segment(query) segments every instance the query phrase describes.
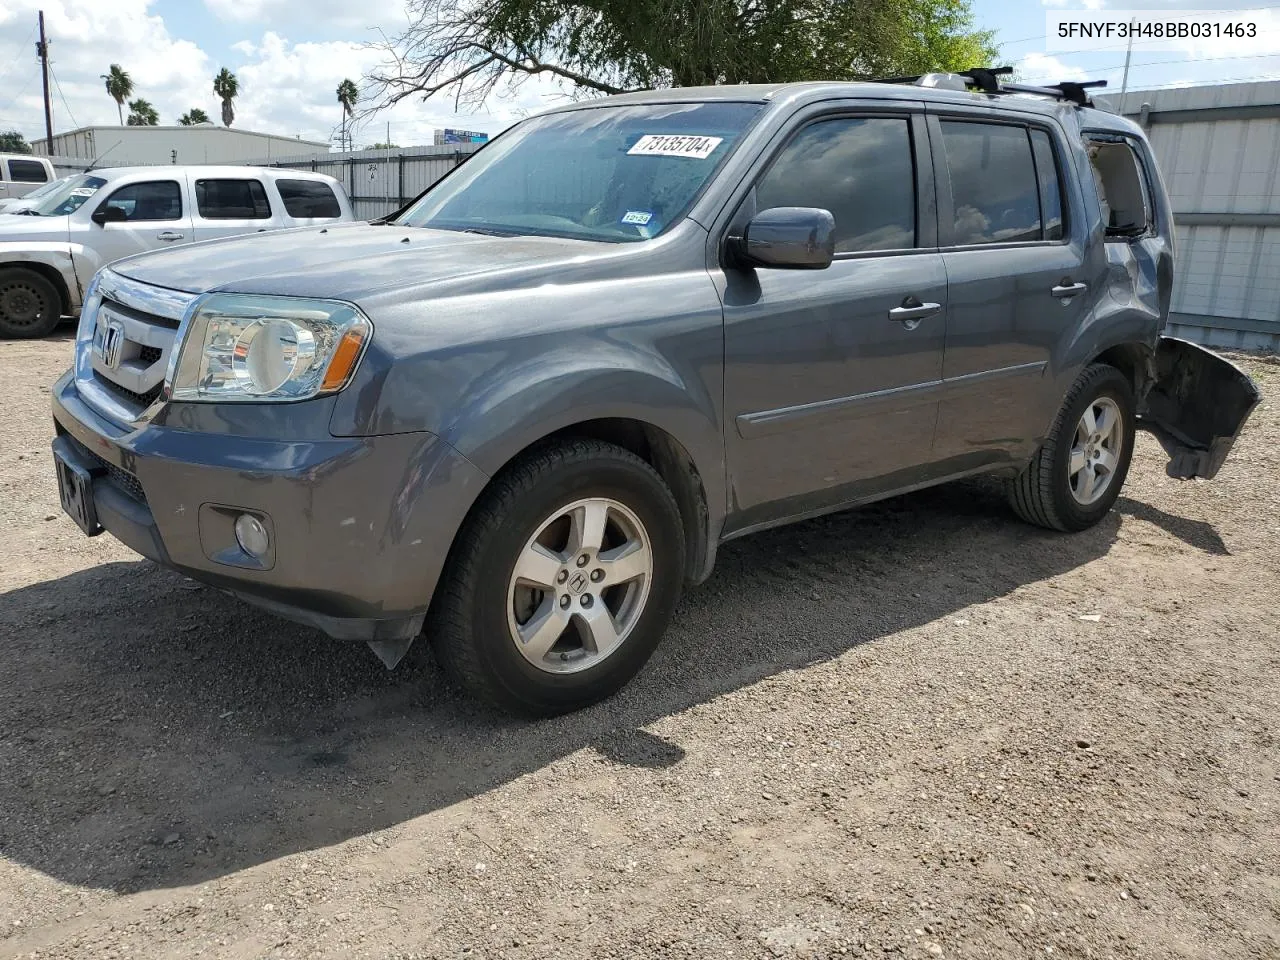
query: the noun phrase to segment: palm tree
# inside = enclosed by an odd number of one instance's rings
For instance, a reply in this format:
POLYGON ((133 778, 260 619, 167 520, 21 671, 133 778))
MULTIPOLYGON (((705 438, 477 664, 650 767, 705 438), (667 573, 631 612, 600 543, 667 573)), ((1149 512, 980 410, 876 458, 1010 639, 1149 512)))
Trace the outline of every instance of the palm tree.
POLYGON ((193 108, 179 118, 179 125, 192 126, 210 122, 210 119, 205 111, 200 108, 193 108))
POLYGON ((127 72, 123 70, 119 64, 111 64, 107 75, 100 75, 105 82, 106 91, 117 103, 120 124, 125 125, 123 113, 123 105, 134 91, 133 81, 127 72))
POLYGON ((129 102, 130 113, 126 122, 128 126, 154 126, 158 124, 158 113, 148 101, 140 98, 129 102))
POLYGON ((224 126, 230 127, 234 121, 235 117, 233 102, 239 91, 239 82, 235 75, 224 66, 214 78, 213 91, 221 100, 221 116, 224 126))
POLYGON ((350 79, 344 79, 338 86, 336 92, 338 102, 342 105, 343 114, 342 119, 343 141, 347 140, 347 121, 354 116, 354 107, 358 97, 358 90, 355 83, 350 79))

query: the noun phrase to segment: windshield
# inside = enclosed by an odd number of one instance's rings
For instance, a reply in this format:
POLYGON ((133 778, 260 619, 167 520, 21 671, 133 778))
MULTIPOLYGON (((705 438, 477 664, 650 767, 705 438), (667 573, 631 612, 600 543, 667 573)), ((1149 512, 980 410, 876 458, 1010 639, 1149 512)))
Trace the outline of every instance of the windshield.
POLYGON ((31 209, 31 213, 42 216, 58 216, 72 213, 82 205, 108 181, 100 177, 89 175, 79 175, 68 179, 31 209))
POLYGON ((728 102, 599 107, 543 116, 520 123, 436 186, 395 222, 411 226, 517 235, 542 235, 617 242, 646 240, 657 235, 681 217, 761 108, 761 104, 728 102))
POLYGON ((72 178, 70 177, 63 177, 49 182, 28 193, 21 198, 23 202, 27 202, 43 198, 55 191, 72 178))

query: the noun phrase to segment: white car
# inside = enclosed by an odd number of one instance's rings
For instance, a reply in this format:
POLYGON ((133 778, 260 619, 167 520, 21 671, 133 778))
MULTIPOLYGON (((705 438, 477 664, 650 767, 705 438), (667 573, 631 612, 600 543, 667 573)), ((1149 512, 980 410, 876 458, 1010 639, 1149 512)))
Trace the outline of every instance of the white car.
POLYGON ((45 184, 55 179, 56 175, 50 159, 26 154, 0 154, 0 202, 23 197, 45 184))
POLYGON ((39 186, 34 190, 20 197, 15 197, 7 199, 0 199, 0 214, 13 213, 21 213, 38 206, 43 199, 58 189, 67 181, 71 179, 73 175, 68 175, 48 182, 39 186))
POLYGON ((145 251, 238 235, 353 220, 351 204, 339 181, 317 173, 287 169, 222 166, 154 166, 96 170, 71 177, 32 207, 18 214, 0 214, 0 338, 44 336, 53 330, 62 316, 79 311, 83 291, 99 267, 145 251))

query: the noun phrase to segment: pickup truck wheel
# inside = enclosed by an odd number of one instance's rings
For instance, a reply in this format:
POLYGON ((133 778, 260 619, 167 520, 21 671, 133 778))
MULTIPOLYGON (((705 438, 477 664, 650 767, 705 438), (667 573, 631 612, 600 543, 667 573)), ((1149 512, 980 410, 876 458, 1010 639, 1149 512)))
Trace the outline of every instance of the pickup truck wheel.
POLYGON ((498 476, 459 532, 429 617, 428 634, 443 665, 468 691, 507 711, 532 716, 549 716, 580 708, 609 696, 628 682, 649 658, 668 625, 683 582, 683 528, 674 497, 654 469, 634 454, 608 443, 581 439, 540 449, 498 476))
POLYGON ((40 274, 28 269, 11 268, 0 270, 0 338, 33 338, 45 336, 55 330, 61 315, 61 298, 53 284, 40 274))
POLYGON ((1059 531, 1079 531, 1098 523, 1113 506, 1127 475, 1133 450, 1136 423, 1134 393, 1127 376, 1107 364, 1094 364, 1087 367, 1068 393, 1048 437, 1028 466, 1008 486, 1009 502, 1016 513, 1027 522, 1059 531))

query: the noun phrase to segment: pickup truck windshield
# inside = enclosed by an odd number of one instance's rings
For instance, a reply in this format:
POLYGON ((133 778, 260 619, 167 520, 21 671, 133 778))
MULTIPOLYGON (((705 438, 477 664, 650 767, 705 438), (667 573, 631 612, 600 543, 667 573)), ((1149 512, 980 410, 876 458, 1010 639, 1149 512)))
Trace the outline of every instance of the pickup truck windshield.
POLYGON ((757 103, 717 102, 589 108, 534 118, 518 125, 434 187, 395 222, 409 226, 515 235, 540 235, 615 242, 640 241, 652 238, 680 219, 763 106, 757 103))
POLYGON ((29 211, 33 214, 43 216, 58 216, 70 214, 75 211, 107 183, 106 179, 86 174, 69 178, 29 211))

